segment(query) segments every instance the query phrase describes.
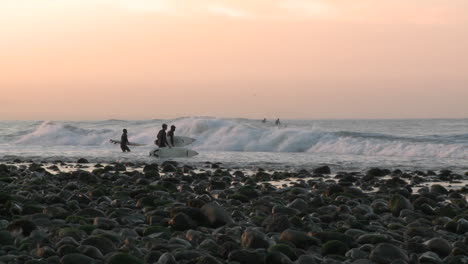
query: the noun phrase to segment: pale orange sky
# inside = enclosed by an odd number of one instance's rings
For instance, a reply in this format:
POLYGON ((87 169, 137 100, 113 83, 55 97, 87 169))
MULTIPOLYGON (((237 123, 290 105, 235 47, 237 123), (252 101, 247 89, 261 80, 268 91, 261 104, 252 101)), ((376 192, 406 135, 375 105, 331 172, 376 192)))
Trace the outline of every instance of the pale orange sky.
POLYGON ((462 0, 172 0, 0 0, 0 120, 45 119, 140 119, 206 115, 211 116, 261 118, 438 118, 443 117, 468 118, 468 1, 462 0))

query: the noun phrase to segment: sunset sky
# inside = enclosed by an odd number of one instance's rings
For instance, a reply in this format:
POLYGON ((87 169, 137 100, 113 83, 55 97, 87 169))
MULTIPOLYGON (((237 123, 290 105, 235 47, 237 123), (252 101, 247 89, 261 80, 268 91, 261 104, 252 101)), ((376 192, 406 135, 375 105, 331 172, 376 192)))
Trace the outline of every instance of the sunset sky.
POLYGON ((468 118, 468 0, 0 0, 0 120, 62 120, 170 118, 184 116, 217 116, 222 117, 323 119, 334 118, 468 118))

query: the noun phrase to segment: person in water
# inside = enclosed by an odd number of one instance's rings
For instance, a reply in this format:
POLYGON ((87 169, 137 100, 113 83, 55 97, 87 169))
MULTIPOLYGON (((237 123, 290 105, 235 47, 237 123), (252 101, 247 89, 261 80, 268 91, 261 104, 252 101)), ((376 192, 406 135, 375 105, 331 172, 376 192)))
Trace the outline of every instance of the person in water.
POLYGON ((169 142, 172 147, 175 147, 174 140, 174 133, 176 129, 177 128, 173 125, 172 125, 170 130, 167 134, 168 139, 169 137, 169 142))
POLYGON ((280 119, 278 118, 275 123, 278 127, 280 124, 280 119))
POLYGON ((167 128, 167 124, 163 124, 162 127, 162 128, 158 133, 157 138, 155 142, 155 144, 161 148, 163 147, 167 147, 171 148, 167 140, 166 132, 167 128))
POLYGON ((128 140, 127 131, 126 129, 123 129, 123 133, 121 137, 121 141, 120 145, 123 152, 129 152, 131 151, 128 146, 130 144, 128 140))
POLYGON ((262 121, 262 123, 267 123, 265 122, 267 121, 265 117, 262 121))

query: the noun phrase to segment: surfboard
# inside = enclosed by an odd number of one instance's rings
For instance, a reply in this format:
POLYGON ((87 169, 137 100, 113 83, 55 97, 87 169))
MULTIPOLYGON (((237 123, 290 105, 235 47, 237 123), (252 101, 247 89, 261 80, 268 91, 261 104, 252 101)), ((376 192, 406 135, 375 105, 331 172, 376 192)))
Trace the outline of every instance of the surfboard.
POLYGON ((158 148, 151 151, 150 152, 150 156, 158 158, 181 158, 192 157, 197 155, 199 154, 195 151, 185 148, 177 147, 169 148, 163 147, 165 148, 158 148))
MULTIPOLYGON (((189 145, 196 141, 195 140, 194 138, 193 138, 181 136, 174 136, 174 143, 175 147, 181 147, 189 145)), ((169 136, 168 138, 167 137, 169 143, 169 136)))
MULTIPOLYGON (((145 144, 134 143, 130 143, 127 145, 132 146, 145 146, 145 144)), ((119 140, 112 140, 111 138, 110 142, 114 144, 119 144, 122 142, 119 140)))

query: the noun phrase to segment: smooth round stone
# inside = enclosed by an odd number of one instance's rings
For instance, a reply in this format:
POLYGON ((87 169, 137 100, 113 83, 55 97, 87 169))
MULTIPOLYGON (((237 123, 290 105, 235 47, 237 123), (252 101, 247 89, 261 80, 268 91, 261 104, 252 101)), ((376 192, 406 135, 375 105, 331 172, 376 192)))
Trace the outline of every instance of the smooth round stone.
POLYGON ((450 243, 446 240, 442 238, 432 238, 424 243, 430 250, 438 254, 439 256, 444 257, 449 255, 452 249, 452 247, 450 243))
POLYGON ((74 254, 69 254, 62 257, 60 261, 61 263, 62 264, 84 264, 82 263, 91 264, 95 264, 96 262, 94 259, 82 254, 76 253, 72 253, 74 254))
POLYGON ((401 259, 407 262, 409 261, 409 259, 405 252, 401 249, 391 244, 383 243, 378 245, 372 250, 372 251, 369 257, 369 259, 375 262, 383 264, 390 264, 392 261, 401 259))

